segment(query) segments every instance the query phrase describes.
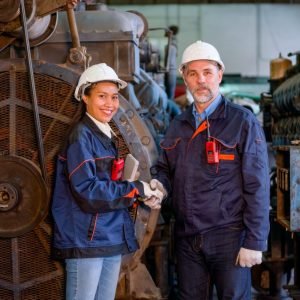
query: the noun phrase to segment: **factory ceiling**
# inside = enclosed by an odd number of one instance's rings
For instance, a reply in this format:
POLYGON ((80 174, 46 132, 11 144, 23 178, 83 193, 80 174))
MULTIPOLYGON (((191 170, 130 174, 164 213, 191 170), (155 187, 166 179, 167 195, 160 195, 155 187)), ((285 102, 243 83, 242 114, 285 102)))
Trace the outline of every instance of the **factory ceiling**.
POLYGON ((300 0, 125 0, 107 0, 105 4, 112 5, 127 5, 131 4, 140 5, 146 5, 169 4, 300 4, 300 0))

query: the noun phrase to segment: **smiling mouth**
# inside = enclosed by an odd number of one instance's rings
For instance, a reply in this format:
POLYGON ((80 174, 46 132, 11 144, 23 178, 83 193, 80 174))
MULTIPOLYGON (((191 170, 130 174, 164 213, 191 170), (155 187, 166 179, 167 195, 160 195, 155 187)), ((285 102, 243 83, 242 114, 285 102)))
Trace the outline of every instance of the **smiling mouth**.
POLYGON ((108 115, 112 114, 113 112, 113 110, 102 110, 102 112, 108 115))

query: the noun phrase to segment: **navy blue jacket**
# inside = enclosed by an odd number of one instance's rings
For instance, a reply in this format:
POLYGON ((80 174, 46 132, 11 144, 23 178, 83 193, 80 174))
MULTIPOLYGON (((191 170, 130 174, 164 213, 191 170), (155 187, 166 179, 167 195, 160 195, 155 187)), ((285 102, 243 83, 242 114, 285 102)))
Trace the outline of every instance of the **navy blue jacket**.
POLYGON ((266 251, 269 228, 269 172, 267 150, 264 134, 260 125, 252 112, 227 100, 223 96, 221 102, 208 119, 210 134, 217 144, 219 149, 219 163, 211 164, 207 162, 205 146, 208 137, 207 122, 203 122, 196 131, 194 117, 192 113, 192 106, 173 120, 164 139, 161 143, 162 152, 156 166, 157 173, 155 177, 161 181, 170 194, 176 220, 175 229, 177 236, 190 236, 219 228, 230 226, 243 225, 246 230, 246 236, 243 247, 248 249, 266 251))
POLYGON ((56 178, 53 196, 52 212, 54 220, 54 254, 55 258, 95 257, 108 256, 128 253, 136 250, 138 246, 134 230, 134 224, 128 210, 135 200, 133 196, 144 193, 141 182, 111 181, 111 165, 117 154, 117 150, 113 141, 104 134, 89 117, 85 116, 73 129, 66 143, 65 151, 58 156, 56 178))

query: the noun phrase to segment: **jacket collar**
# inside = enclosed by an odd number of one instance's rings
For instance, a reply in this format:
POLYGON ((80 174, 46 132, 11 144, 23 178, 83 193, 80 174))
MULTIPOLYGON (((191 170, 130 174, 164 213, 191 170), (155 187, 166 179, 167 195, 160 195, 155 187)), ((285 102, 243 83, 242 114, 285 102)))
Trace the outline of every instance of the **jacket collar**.
MULTIPOLYGON (((222 95, 221 98, 221 100, 218 106, 215 110, 209 117, 210 120, 215 119, 223 119, 226 117, 227 103, 228 100, 222 95)), ((191 104, 187 109, 187 110, 183 112, 183 113, 175 118, 181 121, 185 121, 192 125, 191 126, 195 127, 195 119, 193 113, 193 104, 191 104)))
POLYGON ((101 131, 107 136, 110 138, 111 138, 112 134, 112 129, 111 129, 109 124, 108 123, 104 123, 99 121, 92 116, 87 112, 86 113, 91 120, 95 123, 100 130, 101 131))
POLYGON ((101 141, 103 145, 106 149, 108 149, 110 148, 112 143, 116 146, 116 142, 112 136, 112 139, 110 139, 107 135, 103 133, 95 123, 89 116, 85 114, 82 119, 83 124, 84 124, 92 130, 95 134, 101 141))

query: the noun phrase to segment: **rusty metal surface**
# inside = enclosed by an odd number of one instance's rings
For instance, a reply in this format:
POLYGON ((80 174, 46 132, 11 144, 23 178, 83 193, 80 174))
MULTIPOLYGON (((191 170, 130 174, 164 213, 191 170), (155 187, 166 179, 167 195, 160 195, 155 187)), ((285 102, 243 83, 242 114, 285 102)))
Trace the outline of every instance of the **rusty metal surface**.
POLYGON ((0 3, 0 17, 1 23, 4 23, 9 22, 18 17, 20 13, 19 5, 19 1, 17 0, 2 0, 0 3))
MULTIPOLYGON (((139 83, 140 63, 138 44, 139 39, 142 35, 146 26, 140 17, 134 13, 113 11, 111 9, 104 11, 79 11, 75 12, 76 21, 78 29, 79 37, 81 46, 87 48, 88 53, 92 58, 92 64, 104 62, 115 69, 118 75, 124 80, 139 83)), ((66 12, 59 12, 58 23, 55 32, 49 39, 46 44, 40 46, 37 50, 39 53, 39 58, 48 61, 59 64, 65 63, 66 59, 69 55, 69 50, 72 45, 72 32, 69 28, 67 16, 66 12)))
POLYGON ((0 288, 0 299, 10 300, 33 299, 47 299, 52 300, 57 299, 64 299, 64 274, 63 267, 56 261, 49 259, 50 255, 51 235, 51 228, 47 220, 44 221, 33 230, 18 238, 4 239, 0 239, 1 255, 0 288))
POLYGON ((46 0, 36 0, 37 6, 37 16, 42 16, 46 15, 51 14, 58 11, 59 10, 64 9, 66 4, 66 0, 44 1, 46 0))
MULTIPOLYGON (((18 16, 20 12, 18 9, 18 13, 16 18, 9 22, 0 22, 0 32, 7 32, 11 33, 22 29, 21 21, 19 17, 18 16)), ((25 8, 27 20, 27 26, 31 26, 34 21, 36 14, 36 1, 34 0, 27 0, 25 3, 25 8)), ((9 8, 5 5, 4 7, 0 7, 1 11, 0 10, 0 14, 5 14, 6 10, 9 8)), ((13 10, 16 10, 16 5, 19 5, 19 1, 16 1, 13 6, 14 6, 13 10)), ((10 17, 11 17, 13 13, 11 13, 10 17)))
MULTIPOLYGON (((28 27, 28 31, 30 42, 31 47, 37 46, 46 41, 49 39, 54 32, 57 25, 58 18, 58 14, 57 13, 53 13, 53 14, 45 16, 41 18, 36 19, 35 21, 29 29, 28 27)), ((20 31, 15 32, 17 33, 11 34, 12 35, 17 39, 14 44, 18 47, 24 47, 24 44, 22 39, 21 38, 20 31)))
POLYGON ((2 35, 0 35, 0 53, 3 50, 15 41, 16 39, 15 37, 11 37, 2 35))
POLYGON ((14 237, 22 235, 30 231, 43 220, 47 213, 49 200, 47 188, 43 180, 39 171, 31 161, 17 156, 0 156, 0 217, 0 237, 14 237))
MULTIPOLYGON (((45 41, 53 34, 57 24, 57 10, 65 6, 65 1, 47 1, 25 0, 24 4, 26 15, 26 21, 28 33, 31 42, 31 46, 36 46, 45 41)), ((14 0, 3 0, 0 4, 0 50, 2 50, 13 43, 19 47, 24 46, 22 40, 22 24, 20 18, 20 1, 14 0)))

